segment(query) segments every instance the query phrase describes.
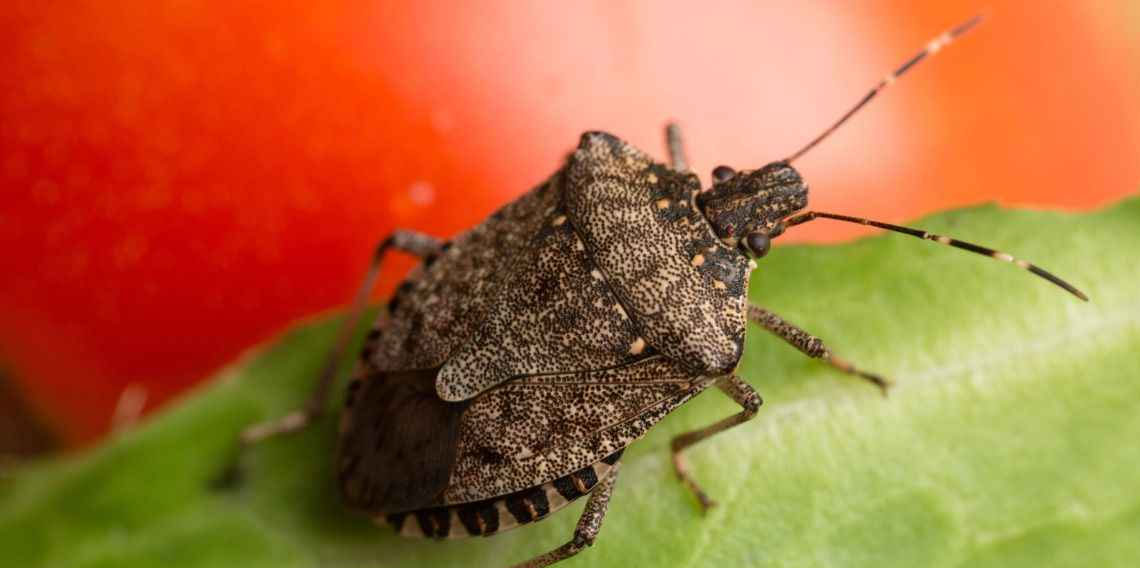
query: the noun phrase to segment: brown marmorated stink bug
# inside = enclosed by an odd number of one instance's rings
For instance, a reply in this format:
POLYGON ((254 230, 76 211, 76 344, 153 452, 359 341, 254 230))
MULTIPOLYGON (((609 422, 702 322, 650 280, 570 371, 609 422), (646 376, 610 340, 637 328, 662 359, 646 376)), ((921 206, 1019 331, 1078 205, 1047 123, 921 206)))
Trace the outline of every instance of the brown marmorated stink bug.
POLYGON ((563 168, 539 186, 495 212, 481 224, 449 241, 409 231, 397 231, 381 243, 314 394, 304 407, 278 420, 248 428, 240 438, 244 447, 272 435, 301 428, 323 412, 341 352, 349 342, 385 252, 395 248, 423 259, 404 281, 366 339, 361 364, 348 390, 335 466, 345 502, 394 527, 401 535, 441 539, 492 534, 542 519, 580 497, 590 496, 570 541, 519 566, 542 567, 574 555, 596 539, 613 490, 623 450, 669 412, 712 385, 743 407, 740 413, 672 439, 675 472, 705 508, 713 504, 687 470, 683 449, 752 418, 763 401, 734 371, 742 355, 746 322, 752 321, 807 354, 886 389, 888 382, 834 355, 820 340, 745 298, 754 262, 786 228, 820 218, 860 223, 907 234, 1013 263, 1086 300, 1084 293, 1041 268, 998 251, 911 228, 830 213, 806 211, 808 188, 790 164, 822 140, 906 71, 977 24, 977 16, 939 36, 883 80, 837 122, 789 158, 746 172, 718 166, 707 190, 687 167, 677 127, 666 128, 669 165, 661 164, 616 137, 600 132, 586 132, 563 168))

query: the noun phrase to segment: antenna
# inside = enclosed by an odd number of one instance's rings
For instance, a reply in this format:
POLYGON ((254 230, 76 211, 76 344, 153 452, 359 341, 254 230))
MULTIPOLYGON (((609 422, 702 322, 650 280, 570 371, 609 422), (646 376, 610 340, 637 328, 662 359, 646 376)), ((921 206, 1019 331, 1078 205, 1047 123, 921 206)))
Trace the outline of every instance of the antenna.
POLYGON ((806 153, 830 135, 867 104, 880 92, 892 84, 914 66, 927 57, 933 55, 978 24, 983 17, 979 14, 967 21, 945 32, 932 40, 920 51, 883 79, 872 89, 853 107, 849 110, 835 123, 798 151, 783 161, 789 164, 806 153))
POLYGON ((785 220, 785 227, 790 227, 811 221, 820 218, 830 219, 872 226, 909 235, 983 255, 999 260, 1009 262, 1020 268, 1027 270, 1066 290, 1080 299, 1086 301, 1090 300, 1084 293, 1064 280, 1041 268, 1024 260, 1016 258, 1006 253, 956 239, 931 233, 918 229, 886 223, 869 219, 815 211, 810 211, 796 215, 785 220))

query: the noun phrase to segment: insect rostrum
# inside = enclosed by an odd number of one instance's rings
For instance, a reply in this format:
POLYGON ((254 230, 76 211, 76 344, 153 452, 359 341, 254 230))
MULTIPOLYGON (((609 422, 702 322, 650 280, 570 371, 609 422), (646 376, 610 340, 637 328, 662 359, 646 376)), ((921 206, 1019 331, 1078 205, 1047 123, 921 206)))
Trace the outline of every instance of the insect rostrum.
MULTIPOLYGON (((1037 267, 997 251, 914 229, 827 213, 805 212, 809 189, 790 163, 835 127, 789 158, 751 171, 718 167, 707 190, 686 167, 678 129, 667 129, 668 164, 662 164, 609 133, 587 132, 562 168, 536 188, 498 210, 480 224, 448 241, 400 230, 381 243, 357 301, 357 314, 387 250, 398 249, 423 259, 401 285, 367 339, 341 421, 336 471, 346 503, 392 526, 402 535, 450 538, 492 534, 542 519, 580 497, 589 497, 571 541, 522 565, 543 566, 573 555, 595 541, 618 475, 622 451, 671 411, 709 387, 717 387, 741 406, 740 413, 672 440, 675 473, 705 508, 714 504, 690 474, 683 459, 683 449, 754 416, 762 398, 733 371, 741 359, 747 322, 754 322, 809 355, 886 388, 888 382, 835 356, 820 340, 746 298, 750 271, 784 229, 821 217, 875 225, 1016 263, 1084 298, 1075 288, 1037 267)), ((305 425, 321 412, 336 366, 331 363, 307 407, 281 420, 251 428, 242 437, 246 444, 305 425)), ((899 75, 973 25, 973 20, 936 39, 864 98, 856 110, 899 75)))

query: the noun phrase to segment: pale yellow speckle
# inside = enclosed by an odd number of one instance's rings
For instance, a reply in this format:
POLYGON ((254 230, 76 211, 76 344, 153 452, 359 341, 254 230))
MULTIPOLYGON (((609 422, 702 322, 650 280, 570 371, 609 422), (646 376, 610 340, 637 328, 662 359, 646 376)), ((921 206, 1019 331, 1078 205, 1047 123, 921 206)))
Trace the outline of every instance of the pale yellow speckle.
POLYGON ((1016 266, 1017 266, 1023 269, 1027 269, 1031 266, 1030 265, 1027 261, 1018 259, 1017 258, 1014 262, 1016 266))
POLYGON ((705 262, 705 258, 703 254, 698 254, 692 258, 691 262, 692 266, 701 266, 705 262))
POLYGON ((644 350, 645 346, 645 342, 642 338, 638 337, 632 343, 628 352, 633 355, 637 355, 641 354, 644 350))
POLYGON ((647 177, 649 183, 651 184, 655 184, 659 181, 656 175, 652 173, 649 173, 647 177))
POLYGON ((757 264, 754 259, 749 259, 749 261, 748 266, 750 270, 754 270, 757 268, 757 264))
POLYGON ((947 32, 934 39, 928 44, 926 48, 929 55, 934 55, 943 47, 952 41, 952 36, 947 32))
POLYGON ((545 491, 549 505, 551 510, 564 506, 568 501, 549 483, 545 485, 545 491))
POLYGON ((566 216, 562 215, 557 217, 552 221, 552 225, 555 226, 559 226, 566 222, 566 216))
POLYGON ((408 537, 421 537, 425 535, 420 528, 419 524, 416 522, 408 522, 414 517, 410 515, 405 520, 399 533, 401 536, 408 537))
POLYGON ((998 260, 1009 262, 1013 262, 1014 258, 1010 255, 1006 253, 1000 252, 995 251, 992 255, 992 257, 998 260))
POLYGON ((667 209, 670 205, 670 200, 666 198, 662 198, 656 202, 656 206, 660 209, 667 209))
POLYGON ((717 290, 722 290, 726 289, 726 286, 724 282, 718 280, 714 280, 713 283, 714 288, 719 289, 717 290))
POLYGON ((591 271, 591 276, 596 279, 600 280, 604 279, 602 274, 599 270, 595 269, 591 271))
POLYGON ((936 240, 937 242, 941 244, 946 245, 950 244, 951 240, 949 237, 943 236, 938 236, 936 240))

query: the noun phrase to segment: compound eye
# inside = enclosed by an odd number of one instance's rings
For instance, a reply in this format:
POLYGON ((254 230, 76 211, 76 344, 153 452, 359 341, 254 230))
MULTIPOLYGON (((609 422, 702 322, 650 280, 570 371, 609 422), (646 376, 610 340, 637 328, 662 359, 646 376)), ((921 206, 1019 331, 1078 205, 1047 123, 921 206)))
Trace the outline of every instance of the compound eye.
POLYGON ((722 182, 731 178, 736 174, 732 167, 721 165, 713 169, 712 176, 714 182, 722 182))
POLYGON ((753 232, 748 234, 745 239, 745 245, 751 252, 757 258, 765 256, 770 251, 770 238, 765 234, 757 232, 753 232))

